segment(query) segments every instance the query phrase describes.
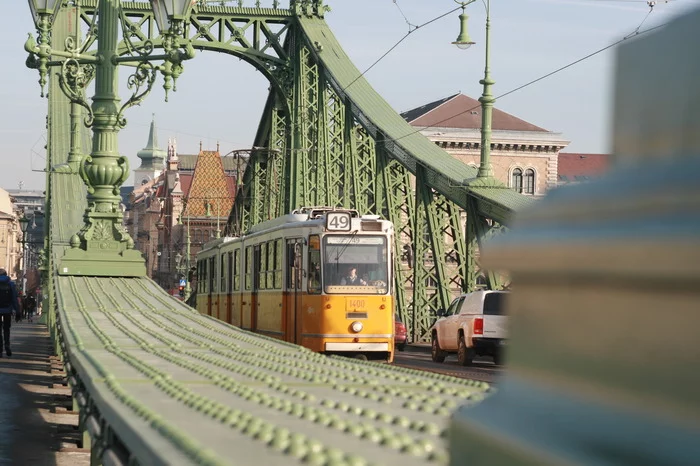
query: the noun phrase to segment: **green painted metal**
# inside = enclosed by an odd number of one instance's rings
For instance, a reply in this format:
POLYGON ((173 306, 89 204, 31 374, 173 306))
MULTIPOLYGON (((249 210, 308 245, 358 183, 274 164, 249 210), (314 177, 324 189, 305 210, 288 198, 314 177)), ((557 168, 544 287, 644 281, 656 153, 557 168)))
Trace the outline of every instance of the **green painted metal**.
MULTIPOLYGON (((321 18, 304 14, 289 25, 285 53, 295 71, 292 88, 280 93, 272 91, 265 111, 268 117, 259 130, 256 145, 269 145, 273 118, 277 118, 286 103, 292 101, 289 126, 275 125, 275 138, 284 139, 292 149, 285 155, 285 186, 271 187, 263 168, 268 164, 252 165, 246 179, 252 183, 251 192, 282 192, 287 212, 304 205, 341 205, 383 215, 399 226, 401 242, 396 244, 400 259, 407 240, 415 257, 430 257, 429 261, 409 269, 399 258, 395 265, 398 292, 397 311, 409 324, 415 339, 425 339, 433 319, 430 312, 448 306, 451 291, 474 289, 479 276, 477 259, 479 240, 474 238, 465 239, 462 213, 470 202, 479 220, 470 231, 472 235, 486 235, 491 224, 507 224, 512 212, 529 205, 530 200, 504 187, 490 177, 478 177, 477 171, 463 165, 417 133, 373 91, 348 59, 321 18), (405 171, 396 185, 395 169, 383 162, 381 153, 398 163, 405 171), (429 225, 430 238, 444 238, 446 241, 423 241, 423 225, 429 225), (419 194, 420 202, 413 207, 414 192, 419 194), (422 171, 422 179, 413 178, 422 171)), ((261 213, 255 194, 239 197, 230 219, 229 231, 243 232, 251 225, 271 217, 270 209, 261 213), (242 230, 240 226, 245 218, 251 219, 242 230)), ((491 285, 497 287, 502 286, 492 276, 491 285)))
MULTIPOLYGON (((57 264, 86 220, 80 246, 88 247, 96 221, 120 222, 116 215, 97 218, 92 207, 113 205, 115 192, 96 185, 96 166, 112 170, 111 187, 116 188, 126 168, 116 156, 116 135, 122 121, 115 116, 117 97, 106 94, 116 79, 116 63, 130 60, 126 55, 151 43, 169 54, 181 43, 235 55, 256 66, 273 84, 226 233, 242 233, 250 226, 299 206, 320 203, 352 207, 385 216, 395 223, 398 260, 394 263, 397 310, 417 338, 424 337, 431 320, 426 309, 448 304, 450 284, 461 288, 467 261, 460 210, 470 198, 480 218, 487 212, 506 222, 519 198, 498 187, 463 187, 463 177, 475 178, 475 171, 459 164, 421 136, 413 134, 397 141, 397 131, 413 131, 361 79, 345 90, 358 71, 351 65, 321 19, 325 11, 321 1, 293 1, 289 9, 239 8, 199 3, 178 37, 157 37, 148 3, 123 2, 120 20, 128 39, 116 45, 114 28, 101 31, 100 50, 108 48, 116 56, 112 67, 97 69, 99 106, 86 107, 83 90, 91 76, 93 34, 83 39, 83 58, 70 73, 46 75, 50 91, 47 190, 50 211, 47 273, 50 317, 57 353, 63 356, 80 411, 80 424, 92 443, 95 463, 108 455, 139 464, 222 464, 246 451, 246 463, 287 464, 291 456, 310 464, 405 464, 444 463, 447 457, 440 436, 452 410, 464 401, 480 401, 487 385, 402 369, 325 358, 296 347, 243 332, 198 314, 168 296, 151 279, 63 276, 57 264), (93 154, 85 156, 89 132, 75 124, 92 112, 95 123, 93 154), (329 66, 325 56, 330 50, 340 61, 329 66), (415 263, 418 257, 433 257, 433 264, 415 263), (80 172, 94 191, 87 196, 80 172), (404 243, 412 246, 402 255, 404 243)), ((84 0, 77 9, 62 7, 51 32, 55 44, 71 34, 76 45, 75 13, 88 30, 94 31, 96 1, 84 0)), ((182 66, 179 54, 163 70, 173 91, 182 66)), ((119 275, 119 271, 94 268, 89 273, 119 275)), ((115 13, 116 0, 101 0, 115 13)), ((109 11, 99 17, 109 24, 109 11)), ((39 46, 49 46, 44 35, 39 46)))
POLYGON ((488 384, 391 366, 323 356, 300 347, 246 332, 199 314, 166 294, 156 283, 146 278, 71 277, 59 276, 58 281, 59 321, 68 374, 80 406, 81 425, 96 425, 104 428, 88 432, 101 451, 125 455, 139 464, 229 464, 234 457, 246 464, 288 464, 297 460, 307 464, 444 464, 447 460, 443 438, 450 413, 460 404, 480 401, 488 392, 488 384), (119 443, 105 434, 108 425, 118 435, 119 443))
MULTIPOLYGON (((473 289, 478 275, 476 258, 478 241, 468 243, 462 237, 460 209, 466 210, 469 199, 474 200, 475 214, 482 220, 473 224, 485 225, 484 218, 506 225, 513 211, 528 205, 528 199, 500 186, 491 179, 483 181, 474 170, 460 163, 416 132, 375 93, 346 56, 323 20, 324 9, 319 2, 293 2, 289 9, 233 7, 202 3, 196 5, 191 16, 183 26, 178 42, 191 44, 195 49, 222 52, 241 58, 261 71, 272 82, 272 91, 268 99, 244 181, 226 229, 227 234, 240 234, 252 225, 305 205, 342 205, 385 216, 403 227, 403 241, 409 241, 413 254, 422 246, 434 263, 396 274, 404 283, 397 290, 405 294, 397 301, 399 313, 409 322, 416 321, 414 338, 423 338, 432 321, 429 312, 445 306, 451 290, 473 289), (379 170, 380 152, 401 164, 406 171, 401 182, 416 183, 412 175, 424 169, 422 202, 430 200, 423 216, 412 206, 413 190, 408 186, 399 191, 379 170), (439 242, 421 243, 422 234, 414 234, 416 222, 402 220, 406 216, 412 219, 419 217, 430 224, 431 231, 446 238, 447 249, 439 242)), ((119 44, 118 53, 125 54, 151 43, 156 47, 172 48, 171 39, 157 36, 148 4, 124 2, 122 20, 128 39, 119 44)), ((80 17, 87 27, 93 26, 96 0, 82 2, 80 17)), ((166 74, 174 80, 178 74, 171 69, 166 74)), ((404 270, 404 264, 398 261, 394 270, 404 270)), ((485 233, 487 229, 474 229, 473 234, 485 233)), ((387 164, 381 170, 396 171, 387 164)))

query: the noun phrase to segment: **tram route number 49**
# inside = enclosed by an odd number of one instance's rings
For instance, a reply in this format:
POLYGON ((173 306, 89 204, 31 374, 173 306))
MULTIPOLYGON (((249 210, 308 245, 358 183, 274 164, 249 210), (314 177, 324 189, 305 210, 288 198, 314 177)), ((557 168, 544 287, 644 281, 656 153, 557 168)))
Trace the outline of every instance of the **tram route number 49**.
POLYGON ((326 229, 329 231, 350 231, 351 227, 351 217, 349 213, 345 212, 330 212, 326 214, 326 229))

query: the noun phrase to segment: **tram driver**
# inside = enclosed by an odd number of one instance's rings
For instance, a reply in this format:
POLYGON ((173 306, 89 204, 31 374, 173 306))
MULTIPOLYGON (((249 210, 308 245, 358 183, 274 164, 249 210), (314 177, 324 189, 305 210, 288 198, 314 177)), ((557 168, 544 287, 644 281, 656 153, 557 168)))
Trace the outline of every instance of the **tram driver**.
POLYGON ((349 266, 347 270, 347 274, 341 279, 340 286, 366 286, 368 283, 357 275, 357 267, 353 266, 349 266))

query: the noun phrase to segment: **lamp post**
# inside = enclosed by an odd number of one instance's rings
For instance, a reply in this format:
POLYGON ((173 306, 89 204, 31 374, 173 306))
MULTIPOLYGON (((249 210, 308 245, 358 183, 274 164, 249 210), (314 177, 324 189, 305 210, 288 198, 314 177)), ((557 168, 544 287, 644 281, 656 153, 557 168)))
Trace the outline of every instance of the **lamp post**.
MULTIPOLYGON (((490 164, 491 141, 492 127, 492 111, 495 100, 490 89, 495 82, 491 77, 490 72, 490 0, 485 0, 486 13, 485 64, 484 78, 480 82, 483 86, 483 92, 479 100, 482 110, 481 140, 480 153, 480 164, 477 176, 478 180, 492 179, 493 173, 490 164)), ((453 44, 462 49, 467 49, 475 43, 470 38, 467 31, 467 21, 468 17, 465 13, 466 6, 477 0, 471 0, 466 2, 454 1, 462 7, 462 13, 460 16, 460 34, 453 44)))
MULTIPOLYGON (((186 235, 185 244, 186 248, 185 255, 185 262, 183 266, 184 273, 185 285, 183 298, 184 302, 188 300, 191 294, 190 279, 189 280, 190 268, 190 256, 191 250, 190 229, 189 214, 187 218, 186 235)), ((176 262, 179 264, 181 261, 182 257, 179 253, 176 257, 176 262), (180 258, 180 260, 177 259, 178 255, 180 258)), ((182 218, 181 215, 178 219, 178 223, 182 225, 182 218)))
POLYGON ((142 47, 135 47, 126 36, 128 56, 119 56, 119 31, 122 13, 120 0, 99 0, 97 9, 99 21, 92 29, 96 29, 97 52, 91 55, 86 49, 93 41, 87 39, 83 48, 77 39, 66 42, 65 50, 53 49, 50 42, 52 24, 61 5, 57 0, 28 0, 38 34, 37 43, 30 34, 24 48, 30 55, 27 66, 38 69, 43 98, 49 67, 60 66, 59 81, 62 90, 71 101, 84 107, 89 112, 85 124, 93 129, 92 153, 76 162, 80 177, 87 186, 87 206, 84 216, 85 223, 81 230, 70 238, 70 248, 66 250, 57 271, 62 275, 128 276, 146 276, 145 262, 139 251, 134 249, 134 242, 122 224, 123 216, 120 207, 119 188, 129 176, 129 166, 127 158, 118 154, 118 132, 127 124, 123 114, 126 109, 138 104, 151 92, 158 71, 164 76, 164 88, 167 94, 182 71, 182 61, 194 57, 194 50, 189 40, 182 46, 180 39, 184 32, 184 23, 191 11, 194 0, 151 0, 155 21, 162 35, 163 55, 152 55, 153 49, 159 42, 146 41, 142 47), (136 68, 129 80, 129 88, 133 90, 132 95, 123 105, 118 94, 118 69, 121 63, 136 68), (95 92, 90 106, 83 98, 83 92, 95 71, 95 92), (164 60, 162 65, 151 64, 157 60, 164 60), (52 57, 58 57, 58 61, 50 61, 52 57))
POLYGON ((26 236, 29 224, 29 220, 24 214, 19 220, 20 228, 22 235, 21 243, 22 245, 22 265, 21 269, 22 273, 20 285, 20 289, 24 295, 25 288, 26 266, 27 268, 26 253, 26 236))

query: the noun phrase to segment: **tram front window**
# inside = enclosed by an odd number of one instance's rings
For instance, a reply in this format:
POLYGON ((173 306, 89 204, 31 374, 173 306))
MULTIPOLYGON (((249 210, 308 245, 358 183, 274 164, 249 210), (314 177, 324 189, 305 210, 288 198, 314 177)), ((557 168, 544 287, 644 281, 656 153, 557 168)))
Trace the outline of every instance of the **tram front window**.
POLYGON ((356 235, 344 236, 333 236, 324 237, 323 266, 323 282, 326 293, 333 294, 386 294, 388 290, 388 250, 386 237, 378 236, 360 236, 356 235))

